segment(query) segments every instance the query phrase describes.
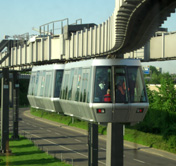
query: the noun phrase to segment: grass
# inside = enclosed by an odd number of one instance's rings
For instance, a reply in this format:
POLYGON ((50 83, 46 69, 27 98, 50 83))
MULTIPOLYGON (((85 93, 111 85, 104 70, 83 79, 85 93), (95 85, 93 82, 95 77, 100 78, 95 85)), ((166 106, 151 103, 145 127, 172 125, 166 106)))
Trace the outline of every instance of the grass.
MULTIPOLYGON (((153 134, 149 133, 145 133, 137 130, 135 129, 131 129, 126 127, 124 139, 128 141, 144 145, 158 149, 164 150, 176 154, 176 149, 175 144, 173 145, 170 144, 169 141, 162 139, 164 138, 160 135, 153 134)), ((87 125, 88 126, 87 122, 83 121, 81 121, 75 118, 73 125, 72 122, 71 124, 72 120, 71 117, 66 116, 57 114, 56 113, 46 112, 42 110, 39 110, 31 109, 31 114, 35 115, 36 116, 51 120, 57 122, 72 126, 88 130, 87 129, 87 125)), ((106 127, 99 125, 99 133, 104 134, 106 134, 106 127)))
POLYGON ((39 166, 43 165, 48 166, 71 166, 69 165, 64 163, 57 159, 56 159, 40 150, 38 150, 37 146, 36 148, 32 142, 28 140, 21 136, 19 140, 9 140, 10 150, 12 150, 12 154, 6 154, 5 156, 1 155, 0 158, 0 165, 5 166, 28 166, 26 165, 35 166, 39 166))
POLYGON ((164 140, 162 136, 161 135, 157 135, 149 133, 145 133, 140 131, 138 131, 134 129, 129 129, 127 127, 125 131, 126 133, 124 137, 125 140, 136 143, 143 145, 144 145, 158 149, 164 150, 169 152, 174 153, 176 154, 176 149, 175 147, 171 147, 168 142, 169 141, 164 140))

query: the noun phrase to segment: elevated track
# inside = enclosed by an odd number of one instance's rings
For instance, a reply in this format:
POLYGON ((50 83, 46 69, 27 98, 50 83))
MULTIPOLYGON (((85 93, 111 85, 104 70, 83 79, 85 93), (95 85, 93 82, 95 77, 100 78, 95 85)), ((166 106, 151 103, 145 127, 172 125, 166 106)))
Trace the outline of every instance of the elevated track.
POLYGON ((102 57, 107 58, 123 58, 124 53, 132 51, 141 47, 150 39, 167 17, 169 17, 171 13, 175 12, 176 4, 176 0, 116 0, 115 8, 113 14, 108 19, 108 20, 99 25, 93 24, 78 24, 72 25, 62 22, 68 19, 61 20, 61 30, 60 34, 55 34, 54 27, 49 30, 49 25, 45 24, 47 27, 44 34, 40 26, 40 34, 20 43, 21 39, 13 41, 18 44, 7 45, 10 40, 3 40, 0 44, 0 56, 1 68, 6 67, 24 69, 28 66, 47 63, 65 63, 65 61, 72 61, 84 59, 97 58, 102 57), (2 51, 6 46, 8 51, 2 51))

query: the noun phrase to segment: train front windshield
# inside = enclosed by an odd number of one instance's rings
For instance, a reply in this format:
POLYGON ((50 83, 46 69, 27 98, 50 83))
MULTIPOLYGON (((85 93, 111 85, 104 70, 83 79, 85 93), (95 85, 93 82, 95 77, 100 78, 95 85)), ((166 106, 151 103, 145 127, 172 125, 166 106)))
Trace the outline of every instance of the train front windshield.
POLYGON ((142 77, 143 77, 142 72, 140 67, 136 66, 135 67, 131 66, 121 66, 109 67, 105 66, 107 67, 97 67, 96 70, 95 77, 94 98, 94 103, 113 103, 111 102, 120 103, 134 103, 147 102, 146 92, 144 84, 142 77))

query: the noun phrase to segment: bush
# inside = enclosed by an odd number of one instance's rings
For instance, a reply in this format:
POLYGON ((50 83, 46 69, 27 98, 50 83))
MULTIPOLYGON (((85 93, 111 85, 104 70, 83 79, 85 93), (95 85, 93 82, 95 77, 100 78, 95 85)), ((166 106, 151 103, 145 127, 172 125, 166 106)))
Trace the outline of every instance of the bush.
POLYGON ((175 149, 176 145, 176 135, 173 135, 169 137, 168 141, 167 141, 170 147, 170 149, 175 149))

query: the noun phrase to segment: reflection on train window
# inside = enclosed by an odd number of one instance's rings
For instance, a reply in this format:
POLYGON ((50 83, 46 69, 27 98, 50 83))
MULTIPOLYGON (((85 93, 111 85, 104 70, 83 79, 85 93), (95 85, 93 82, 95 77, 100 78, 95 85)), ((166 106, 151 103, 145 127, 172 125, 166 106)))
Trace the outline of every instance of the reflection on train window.
POLYGON ((127 87, 126 72, 125 67, 115 67, 115 79, 114 77, 115 81, 115 98, 116 103, 124 103, 128 102, 128 96, 127 87))
POLYGON ((71 69, 70 79, 69 80, 68 93, 67 99, 70 100, 71 100, 72 95, 73 83, 74 78, 73 80, 74 76, 74 69, 71 69))
POLYGON ((80 85, 81 81, 82 77, 81 79, 82 75, 82 68, 79 68, 78 71, 78 73, 76 77, 77 78, 76 82, 76 86, 75 90, 76 88, 75 97, 75 101, 78 101, 79 99, 79 95, 80 97, 79 93, 80 95, 80 87, 81 83, 80 85))
POLYGON ((64 78, 62 87, 61 92, 61 97, 62 99, 66 99, 68 90, 68 86, 69 74, 65 74, 65 77, 64 78))
POLYGON ((51 72, 47 72, 46 74, 45 87, 44 93, 44 97, 51 97, 51 82, 52 78, 51 75, 52 73, 51 72))
POLYGON ((62 83, 63 73, 63 71, 62 70, 58 70, 56 71, 55 82, 55 86, 54 91, 55 89, 54 93, 54 97, 60 97, 60 91, 62 83))
POLYGON ((83 75, 82 82, 81 92, 80 97, 80 101, 82 102, 86 102, 87 91, 88 79, 88 73, 84 73, 83 75))
POLYGON ((139 67, 128 67, 128 71, 129 87, 130 100, 132 103, 139 102, 147 102, 146 92, 144 86, 144 84, 142 78, 141 68, 139 67))
POLYGON ((41 96, 42 97, 44 92, 45 80, 45 76, 46 72, 44 70, 41 75, 41 81, 40 92, 39 96, 41 96))
POLYGON ((34 95, 34 91, 35 83, 35 74, 36 73, 32 74, 32 76, 30 80, 29 88, 28 93, 30 95, 34 95))
POLYGON ((35 82, 35 89, 33 94, 35 95, 33 96, 37 96, 38 85, 39 75, 39 73, 41 72, 37 71, 35 82))
POLYGON ((89 73, 88 77, 88 81, 87 92, 87 103, 91 102, 90 101, 90 94, 91 88, 90 90, 91 86, 90 87, 91 83, 91 76, 92 68, 90 69, 88 69, 88 73, 89 73))
POLYGON ((95 81, 94 94, 94 103, 99 103, 110 102, 112 101, 111 92, 111 67, 103 66, 105 67, 96 67, 95 81))

